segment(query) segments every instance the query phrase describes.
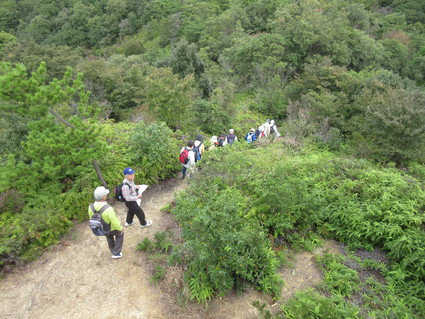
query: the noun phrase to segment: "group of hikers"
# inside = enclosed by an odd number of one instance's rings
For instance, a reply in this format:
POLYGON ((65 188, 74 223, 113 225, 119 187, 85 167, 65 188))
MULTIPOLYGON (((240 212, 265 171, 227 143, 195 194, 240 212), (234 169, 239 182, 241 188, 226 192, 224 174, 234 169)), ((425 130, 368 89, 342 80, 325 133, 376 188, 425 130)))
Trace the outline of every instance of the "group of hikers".
MULTIPOLYGON (((179 159, 183 167, 182 170, 182 179, 186 177, 188 170, 193 170, 195 163, 200 160, 206 149, 212 149, 218 147, 222 147, 226 145, 232 145, 239 140, 235 134, 234 129, 230 129, 228 134, 222 134, 219 136, 212 136, 209 146, 205 147, 202 135, 196 135, 195 140, 188 140, 187 145, 181 149, 179 159)), ((244 140, 248 143, 252 143, 258 139, 265 138, 272 136, 279 137, 280 135, 274 120, 267 119, 265 123, 261 124, 257 129, 252 128, 245 136, 244 140)))
MULTIPOLYGON (((103 186, 95 188, 94 195, 95 202, 89 205, 88 212, 90 220, 90 226, 93 232, 98 236, 106 236, 108 246, 112 254, 112 259, 118 259, 123 257, 122 250, 124 239, 124 230, 119 220, 113 207, 107 204, 107 198, 110 191, 103 186)), ((143 185, 136 185, 134 181, 135 176, 135 172, 130 166, 123 170, 124 179, 120 187, 122 197, 128 210, 124 226, 127 227, 134 225, 134 216, 137 216, 140 223, 140 227, 144 228, 152 225, 152 221, 146 219, 144 212, 140 206, 143 185)), ((219 136, 213 136, 210 140, 210 145, 205 146, 202 135, 197 135, 195 140, 189 140, 186 147, 182 148, 180 154, 180 162, 183 164, 182 175, 185 179, 188 169, 192 171, 196 162, 200 160, 205 150, 234 144, 238 139, 233 129, 230 129, 228 134, 223 134, 219 136)), ((247 143, 251 143, 259 139, 268 137, 272 135, 276 137, 280 136, 274 121, 269 119, 256 129, 252 128, 246 135, 244 139, 247 143)))

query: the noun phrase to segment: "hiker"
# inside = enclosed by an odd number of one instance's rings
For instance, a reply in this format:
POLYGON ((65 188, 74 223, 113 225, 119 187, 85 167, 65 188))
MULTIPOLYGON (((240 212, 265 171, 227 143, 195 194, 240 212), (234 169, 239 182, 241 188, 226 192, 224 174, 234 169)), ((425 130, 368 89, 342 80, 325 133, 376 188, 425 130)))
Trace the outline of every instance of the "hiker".
POLYGON ((203 152, 204 154, 205 148, 203 142, 203 138, 201 135, 197 135, 195 140, 193 150, 195 158, 195 163, 201 159, 202 157, 203 152))
POLYGON ((264 137, 268 137, 270 133, 270 119, 267 119, 265 123, 264 123, 259 127, 260 133, 261 131, 260 138, 264 137))
POLYGON ((211 150, 217 147, 218 145, 218 140, 217 136, 212 136, 210 140, 210 145, 208 146, 208 150, 211 150))
POLYGON ((225 144, 233 145, 233 143, 237 141, 237 137, 235 136, 234 131, 235 130, 231 129, 230 128, 229 133, 226 137, 225 142, 225 144))
POLYGON ((185 178, 187 173, 187 169, 191 169, 189 170, 192 171, 195 164, 195 155, 193 151, 194 141, 192 140, 188 140, 187 145, 187 146, 182 148, 180 152, 180 158, 182 157, 182 153, 186 150, 187 150, 187 157, 188 159, 186 163, 183 163, 181 160, 182 167, 183 165, 182 172, 182 176, 183 180, 185 178))
POLYGON ((220 147, 221 147, 225 145, 226 143, 226 134, 221 134, 217 139, 217 145, 215 146, 220 147))
MULTIPOLYGON (((110 206, 101 213, 101 217, 105 223, 109 224, 111 230, 106 237, 110 251, 111 251, 113 259, 118 259, 123 256, 121 251, 122 249, 124 237, 124 232, 123 228, 120 224, 119 220, 112 206, 110 206)), ((109 190, 102 186, 95 188, 94 195, 94 208, 98 213, 103 206, 107 205, 107 195, 109 194, 109 190)), ((89 205, 88 213, 90 219, 94 213, 89 205)))
POLYGON ((151 226, 153 221, 147 220, 146 221, 144 212, 138 204, 137 200, 142 198, 142 194, 138 194, 138 189, 142 185, 135 185, 134 180, 135 176, 135 172, 132 168, 128 167, 123 170, 124 177, 122 189, 122 194, 125 200, 125 204, 128 209, 125 225, 126 227, 130 226, 134 224, 133 219, 135 214, 138 218, 142 228, 151 226))
POLYGON ((271 136, 272 134, 276 137, 279 137, 280 135, 280 133, 279 133, 275 124, 275 121, 273 120, 271 120, 270 125, 270 132, 271 136))
POLYGON ((245 137, 245 139, 247 142, 249 144, 256 140, 257 136, 256 138, 255 129, 253 128, 252 127, 245 137))

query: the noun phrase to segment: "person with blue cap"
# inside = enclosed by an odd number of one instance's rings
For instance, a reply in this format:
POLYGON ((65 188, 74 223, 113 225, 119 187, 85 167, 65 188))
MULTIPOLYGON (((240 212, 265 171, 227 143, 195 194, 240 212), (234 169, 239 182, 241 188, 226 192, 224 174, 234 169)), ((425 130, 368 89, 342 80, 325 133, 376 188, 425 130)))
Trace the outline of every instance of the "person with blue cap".
POLYGON ((138 194, 138 189, 142 186, 136 186, 134 182, 135 174, 136 172, 130 167, 128 167, 123 170, 124 177, 122 189, 122 193, 125 200, 125 204, 128 209, 125 225, 126 227, 130 226, 134 224, 133 219, 135 214, 137 216, 140 222, 140 225, 142 228, 151 226, 153 221, 147 220, 146 221, 144 212, 141 208, 137 202, 137 200, 142 198, 142 194, 138 194))

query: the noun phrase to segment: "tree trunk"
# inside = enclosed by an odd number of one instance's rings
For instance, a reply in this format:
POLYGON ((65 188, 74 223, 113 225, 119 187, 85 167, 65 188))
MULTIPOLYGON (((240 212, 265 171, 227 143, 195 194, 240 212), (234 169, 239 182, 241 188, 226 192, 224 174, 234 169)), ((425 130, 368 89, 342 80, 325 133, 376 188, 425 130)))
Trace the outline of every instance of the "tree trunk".
POLYGON ((108 186, 105 180, 104 179, 98 164, 97 161, 98 160, 93 160, 93 162, 92 163, 95 170, 99 179, 102 183, 105 188, 108 188, 108 186))

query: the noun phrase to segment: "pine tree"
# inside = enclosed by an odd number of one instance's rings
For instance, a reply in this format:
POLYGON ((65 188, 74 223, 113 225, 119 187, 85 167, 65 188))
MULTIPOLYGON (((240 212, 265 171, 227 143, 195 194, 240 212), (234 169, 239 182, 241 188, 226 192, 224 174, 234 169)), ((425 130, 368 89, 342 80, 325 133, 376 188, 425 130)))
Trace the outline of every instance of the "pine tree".
POLYGON ((97 111, 88 102, 90 92, 85 92, 82 80, 82 75, 78 74, 74 80, 72 76, 72 69, 68 68, 62 79, 55 79, 48 84, 46 78, 46 67, 44 61, 37 70, 29 75, 24 65, 18 64, 14 66, 9 63, 0 63, 0 98, 2 111, 25 115, 29 120, 28 126, 29 130, 27 137, 23 142, 23 153, 20 157, 30 165, 33 173, 50 180, 55 180, 72 177, 74 168, 91 163, 103 185, 107 187, 106 183, 97 164, 97 160, 106 150, 104 143, 98 139, 99 133, 99 127, 97 123, 97 111))

